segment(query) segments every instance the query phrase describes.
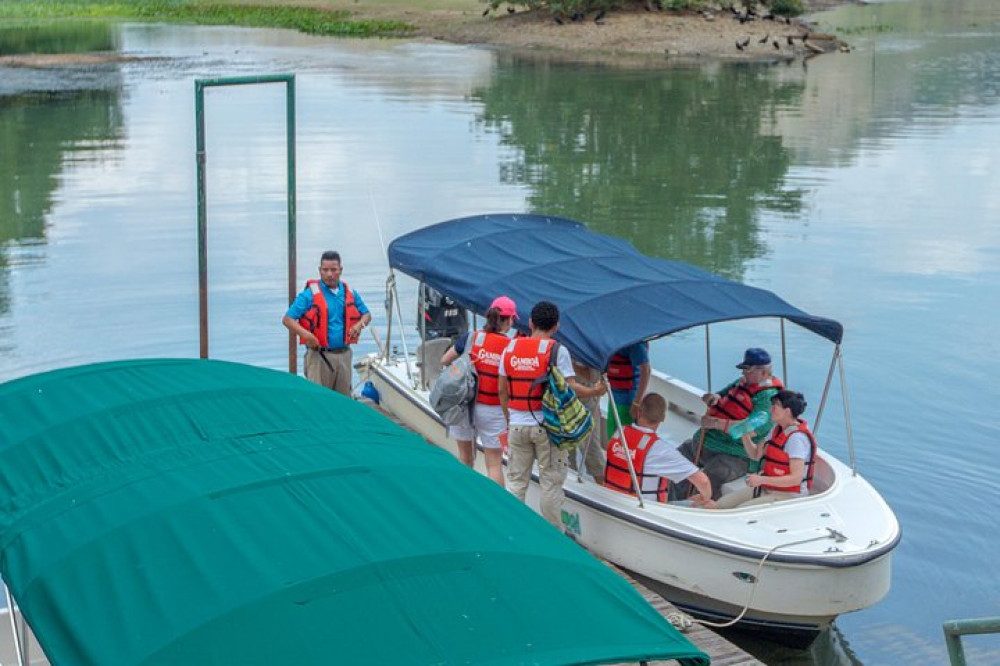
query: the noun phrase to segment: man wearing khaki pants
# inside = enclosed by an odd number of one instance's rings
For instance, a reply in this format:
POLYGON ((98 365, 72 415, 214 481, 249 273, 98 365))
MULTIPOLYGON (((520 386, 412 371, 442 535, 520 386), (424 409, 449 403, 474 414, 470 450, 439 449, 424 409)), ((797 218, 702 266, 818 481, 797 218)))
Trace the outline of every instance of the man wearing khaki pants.
POLYGON ((514 339, 503 352, 499 368, 499 393, 501 405, 509 423, 508 436, 509 457, 508 466, 508 488, 523 503, 530 482, 533 463, 538 460, 540 493, 540 513, 556 527, 562 529, 561 511, 564 497, 563 486, 567 472, 568 454, 550 443, 547 433, 541 426, 541 400, 546 383, 534 383, 547 373, 552 352, 556 350, 555 364, 565 377, 568 383, 582 399, 601 395, 605 390, 603 384, 591 388, 577 385, 569 352, 550 337, 558 330, 559 309, 550 302, 542 301, 533 306, 529 323, 531 337, 514 339))
POLYGON ((341 280, 342 266, 339 252, 327 251, 322 254, 319 269, 320 280, 309 280, 290 306, 282 320, 285 327, 299 336, 301 343, 307 347, 304 362, 304 375, 311 381, 349 396, 351 387, 352 355, 350 346, 358 341, 361 332, 371 320, 371 316, 360 295, 341 280))

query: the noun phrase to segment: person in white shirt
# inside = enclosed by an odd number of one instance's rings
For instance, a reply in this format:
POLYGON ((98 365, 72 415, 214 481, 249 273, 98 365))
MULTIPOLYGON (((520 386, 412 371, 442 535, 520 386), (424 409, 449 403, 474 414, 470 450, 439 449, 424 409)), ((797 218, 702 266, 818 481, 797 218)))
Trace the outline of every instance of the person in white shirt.
MULTIPOLYGON (((630 458, 644 498, 654 501, 667 502, 668 483, 690 482, 699 492, 698 498, 710 498, 712 490, 708 476, 678 451, 676 446, 659 438, 656 431, 667 415, 667 401, 658 393, 647 393, 639 403, 636 422, 622 428, 630 458)), ((624 449, 621 444, 621 433, 609 441, 605 474, 605 486, 634 496, 635 490, 624 449)))
POLYGON ((542 419, 541 400, 546 383, 538 380, 547 375, 551 354, 556 351, 555 365, 581 399, 602 395, 606 390, 603 383, 593 387, 586 387, 577 383, 569 352, 552 338, 558 329, 559 311, 553 303, 541 301, 532 308, 529 323, 531 337, 514 338, 504 351, 499 368, 499 391, 501 407, 508 420, 508 446, 509 454, 507 476, 509 490, 523 503, 530 482, 533 463, 538 460, 540 493, 540 513, 556 527, 562 529, 561 510, 564 498, 563 485, 567 474, 568 454, 551 443, 545 430, 541 427, 542 419))

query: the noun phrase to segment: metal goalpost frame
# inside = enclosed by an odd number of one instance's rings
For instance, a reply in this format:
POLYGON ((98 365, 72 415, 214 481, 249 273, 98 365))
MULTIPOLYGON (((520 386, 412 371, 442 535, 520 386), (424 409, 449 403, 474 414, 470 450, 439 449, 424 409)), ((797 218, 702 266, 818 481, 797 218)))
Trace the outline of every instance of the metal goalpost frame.
MULTIPOLYGON (((208 344, 208 276, 206 188, 205 89, 211 87, 234 86, 277 83, 284 83, 286 92, 287 218, 288 303, 296 297, 296 180, 295 157, 295 76, 291 74, 279 74, 195 80, 197 190, 199 299, 200 343, 200 358, 207 359, 209 355, 208 344)), ((297 353, 294 333, 288 332, 289 373, 297 373, 297 353)))

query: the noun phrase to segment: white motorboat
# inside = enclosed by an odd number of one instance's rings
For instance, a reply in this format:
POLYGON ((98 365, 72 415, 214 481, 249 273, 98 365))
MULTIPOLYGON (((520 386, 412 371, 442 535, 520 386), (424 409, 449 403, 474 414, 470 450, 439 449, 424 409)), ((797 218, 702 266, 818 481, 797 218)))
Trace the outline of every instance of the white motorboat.
MULTIPOLYGON (((901 539, 899 525, 890 507, 853 466, 853 442, 848 424, 851 467, 820 448, 810 495, 769 505, 710 511, 684 505, 644 502, 600 485, 583 472, 571 472, 565 484, 564 526, 589 550, 627 569, 693 615, 767 632, 788 643, 806 643, 841 614, 866 608, 882 599, 890 587, 892 551, 901 539)), ((573 220, 533 215, 483 215, 440 223, 398 238, 389 248, 390 265, 436 289, 473 313, 483 314, 495 295, 508 294, 524 307, 543 299, 558 303, 562 312, 558 337, 579 361, 604 369, 617 349, 693 327, 737 319, 771 316, 790 321, 831 340, 835 347, 826 386, 842 366, 840 354, 842 327, 837 322, 806 314, 769 292, 720 278, 688 265, 645 257, 624 241, 590 232, 573 220), (628 308, 641 306, 642 316, 628 316, 628 308)), ((434 365, 450 342, 446 339, 425 341, 414 353, 389 353, 390 346, 359 361, 358 370, 377 392, 381 407, 431 442, 458 455, 456 445, 429 404, 427 387, 435 373, 434 365)), ((655 369, 648 388, 670 400, 670 415, 661 427, 661 436, 678 443, 692 435, 704 410, 700 389, 655 369)), ((537 477, 528 491, 528 503, 537 510, 537 477)), ((817 427, 827 396, 826 389, 813 424, 817 427)), ((527 323, 526 308, 519 319, 521 326, 527 323)))

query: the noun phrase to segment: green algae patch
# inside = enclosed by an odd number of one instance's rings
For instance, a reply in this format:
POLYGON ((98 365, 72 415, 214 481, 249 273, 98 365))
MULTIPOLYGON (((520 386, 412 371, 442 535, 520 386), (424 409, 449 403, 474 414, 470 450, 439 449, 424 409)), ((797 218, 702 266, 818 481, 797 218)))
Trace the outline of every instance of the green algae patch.
POLYGON ((22 21, 60 19, 76 19, 131 20, 151 22, 176 22, 209 25, 226 25, 293 29, 304 33, 328 36, 377 37, 405 36, 415 30, 413 26, 399 21, 351 20, 350 12, 342 10, 326 10, 312 7, 255 5, 187 0, 134 0, 130 2, 98 2, 86 0, 0 0, 0 21, 22 21))

